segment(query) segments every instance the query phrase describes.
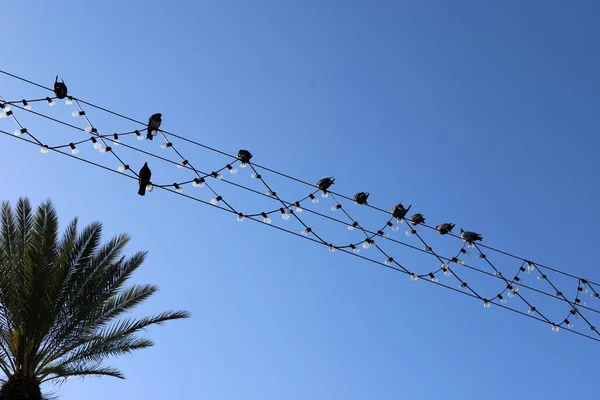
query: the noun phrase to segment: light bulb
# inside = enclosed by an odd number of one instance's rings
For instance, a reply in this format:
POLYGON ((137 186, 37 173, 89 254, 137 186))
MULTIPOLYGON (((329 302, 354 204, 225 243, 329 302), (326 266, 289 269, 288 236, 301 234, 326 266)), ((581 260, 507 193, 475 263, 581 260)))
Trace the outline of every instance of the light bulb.
POLYGON ((47 154, 49 151, 49 149, 47 145, 43 145, 42 147, 41 145, 41 150, 40 150, 42 154, 47 154))
POLYGON ((464 260, 459 258, 457 261, 457 264, 462 265, 466 264, 465 263, 465 262, 464 260))
POLYGON ((314 203, 315 204, 319 203, 319 199, 315 197, 312 199, 313 204, 314 203))
POLYGON ((106 153, 112 150, 111 147, 107 146, 108 147, 102 146, 99 151, 102 153, 106 153))
POLYGON ((425 246, 424 251, 427 253, 431 253, 433 251, 431 247, 427 246, 425 246))
POLYGON ((300 206, 296 206, 296 208, 295 208, 297 213, 302 213, 303 211, 303 210, 300 206))
POLYGON ((79 151, 73 143, 69 143, 70 149, 71 147, 72 154, 76 155, 77 153, 78 155, 79 151))
POLYGON ((113 142, 116 146, 120 145, 120 141, 117 133, 114 133, 113 135, 114 139, 113 142))
POLYGON ((352 249, 353 249, 353 252, 357 254, 360 253, 360 249, 354 246, 352 249))
POLYGON ((537 277, 538 280, 542 280, 546 279, 546 276, 545 275, 541 275, 537 277))
POLYGON ((139 134, 140 135, 135 135, 137 136, 137 140, 139 141, 143 141, 145 138, 143 135, 139 134))
POLYGON ((490 308, 491 304, 488 300, 484 300, 483 303, 483 307, 486 308, 490 308))
POLYGON ((383 263, 386 265, 391 265, 393 261, 393 259, 394 258, 390 257, 383 263))
POLYGON ((536 310, 535 307, 531 307, 528 311, 529 316, 530 315, 534 314, 536 310))
POLYGON ((334 212, 341 208, 342 207, 337 207, 340 205, 334 205, 329 209, 334 212))
POLYGON ((435 277, 431 278, 431 281, 437 283, 438 282, 438 278, 434 276, 435 277))
POLYGON ((221 180, 223 179, 223 175, 219 173, 218 175, 217 173, 216 179, 221 180))
POLYGON ((267 217, 265 217, 264 219, 263 217, 263 222, 267 224, 271 224, 271 218, 267 217))
POLYGON ((471 242, 468 242, 467 245, 467 247, 471 249, 475 248, 475 244, 471 242))
POLYGON ((238 172, 236 168, 231 167, 229 168, 228 169, 231 174, 237 174, 237 172, 238 172))
POLYGON ((11 110, 10 106, 8 104, 4 103, 2 104, 0 104, 0 107, 5 113, 11 110))
POLYGON ((588 288, 586 284, 584 284, 583 289, 583 293, 587 294, 589 292, 588 288))
POLYGON ((96 142, 93 144, 94 148, 94 149, 99 150, 102 148, 101 144, 97 142, 96 142))
POLYGON ((411 229, 412 230, 408 230, 405 232, 406 236, 411 236, 415 234, 416 233, 415 231, 411 229))
POLYGON ((515 292, 513 291, 509 291, 508 293, 508 297, 512 297, 511 298, 515 296, 515 292))
POLYGON ((445 270, 444 273, 444 275, 448 277, 452 275, 451 274, 450 270, 445 270))
POLYGON ((432 273, 430 271, 429 276, 431 281, 434 282, 438 282, 438 280, 436 276, 432 273))
POLYGON ((328 196, 328 192, 324 191, 322 193, 322 197, 324 198, 328 198, 329 194, 328 196))
POLYGON ((571 322, 570 322, 567 324, 568 328, 572 328, 570 329, 574 328, 574 324, 571 322))
POLYGON ((195 178, 193 181, 192 185, 195 187, 201 188, 206 186, 204 178, 195 178))
POLYGON ((535 268, 533 264, 528 264, 527 269, 528 272, 532 272, 535 268))
POLYGON ((153 186, 152 184, 148 184, 146 187, 146 191, 148 192, 152 192, 153 190, 153 186))
POLYGON ((47 97, 46 96, 46 100, 49 106, 54 106, 56 103, 51 98, 47 97))
POLYGON ((165 149, 172 146, 172 143, 168 142, 164 142, 161 144, 161 148, 164 149, 165 149))
POLYGON ((394 225, 391 227, 392 231, 396 232, 400 229, 398 225, 394 225))
POLYGON ((176 183, 173 184, 174 187, 176 192, 179 193, 183 193, 183 188, 176 183))
POLYGON ((500 295, 497 297, 499 298, 501 303, 504 304, 506 304, 507 303, 507 299, 503 297, 500 295))
POLYGON ((358 223, 359 222, 355 221, 351 224, 353 225, 348 225, 348 227, 347 227, 349 231, 353 231, 357 226, 358 228, 358 223))
POLYGON ((557 332, 559 332, 560 328, 558 325, 554 324, 552 324, 552 331, 556 333, 557 332))
POLYGON ((27 129, 25 128, 20 128, 22 129, 15 130, 14 133, 15 136, 19 136, 25 133, 27 133, 27 129))
POLYGON ((243 162, 241 164, 240 162, 240 166, 241 168, 245 168, 247 167, 247 163, 243 162))
POLYGON ((502 277, 502 273, 499 271, 495 271, 494 274, 495 277, 502 277))
POLYGON ((442 270, 447 271, 449 268, 448 264, 444 263, 443 263, 441 267, 442 270))
POLYGON ((85 115, 85 112, 82 110, 75 110, 77 111, 73 111, 72 114, 73 117, 77 117, 85 115))
POLYGON ((7 116, 6 112, 2 112, 1 114, 0 112, 0 119, 2 119, 6 117, 7 116))
POLYGON ((23 106, 23 108, 28 111, 32 109, 32 106, 24 99, 22 100, 23 106))
POLYGON ((266 192, 267 196, 272 197, 276 196, 275 195, 275 192, 273 192, 269 190, 269 191, 266 192))
POLYGON ((258 179, 258 174, 256 173, 252 173, 251 176, 252 179, 258 179))
POLYGON ((130 168, 129 167, 128 165, 122 165, 118 167, 118 171, 121 172, 123 172, 130 168))
POLYGON ((404 219, 398 218, 396 220, 398 225, 402 225, 404 221, 402 220, 404 219))
POLYGON ((177 164, 177 168, 180 168, 181 169, 185 167, 189 164, 188 160, 185 160, 181 162, 182 163, 177 164))
POLYGON ((304 236, 306 236, 312 231, 311 228, 307 228, 305 229, 300 233, 304 236))
POLYGON ((369 242, 365 241, 366 242, 363 242, 362 246, 364 249, 368 249, 371 245, 369 242))
POLYGON ((65 101, 66 105, 72 105, 73 103, 73 98, 70 96, 69 96, 66 101, 66 103, 65 101))
POLYGON ((239 213, 237 217, 237 221, 240 222, 242 222, 244 219, 244 217, 242 213, 239 213))
POLYGON ((410 277, 411 280, 414 281, 418 280, 419 278, 416 274, 412 273, 410 277))
POLYGON ((216 205, 218 204, 218 200, 216 198, 212 198, 210 201, 210 202, 212 205, 216 205))
POLYGON ((466 255, 467 257, 471 257, 472 255, 472 253, 470 251, 463 249, 462 248, 461 253, 462 253, 466 255))
POLYGON ((156 136, 158 133, 158 131, 156 130, 152 130, 151 133, 152 136, 156 136))
POLYGON ((459 287, 461 289, 463 289, 467 287, 467 286, 466 282, 462 282, 459 287))
POLYGON ((282 219, 287 221, 288 220, 290 219, 290 215, 286 212, 285 211, 282 215, 282 219))
POLYGON ((90 126, 86 126, 84 129, 85 132, 87 133, 91 133, 93 128, 90 126))
POLYGON ((334 252, 335 251, 335 247, 333 245, 329 245, 329 250, 330 252, 334 252))

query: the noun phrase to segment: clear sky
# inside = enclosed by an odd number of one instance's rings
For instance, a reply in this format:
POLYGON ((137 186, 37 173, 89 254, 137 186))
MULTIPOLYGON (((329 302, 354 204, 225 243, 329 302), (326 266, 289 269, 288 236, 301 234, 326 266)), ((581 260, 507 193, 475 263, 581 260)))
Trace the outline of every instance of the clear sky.
MULTIPOLYGON (((334 174, 339 192, 370 191, 372 203, 387 208, 401 200, 425 214, 431 224, 448 221, 483 233, 487 243, 598 281, 597 250, 598 137, 600 5, 593 1, 363 1, 305 1, 91 2, 4 1, 0 18, 3 33, 0 68, 50 85, 57 73, 63 76, 73 94, 143 120, 156 111, 163 113, 163 127, 232 153, 248 147, 258 162, 313 181, 334 174)), ((420 282, 250 222, 236 223, 234 216, 158 191, 141 199, 130 181, 56 155, 42 156, 37 148, 0 136, 0 184, 3 201, 28 196, 36 203, 50 197, 57 206, 63 226, 76 215, 84 222, 103 221, 107 237, 125 230, 134 237, 128 251, 147 249, 151 254, 134 281, 159 284, 161 292, 138 311, 145 314, 169 308, 189 308, 194 318, 148 331, 156 347, 113 361, 128 378, 73 380, 56 389, 65 400, 198 398, 203 399, 425 399, 588 398, 596 394, 600 345, 496 308, 484 309, 478 301, 420 282)), ((32 120, 30 125, 51 144, 82 138, 77 132, 32 120)), ((0 95, 12 99, 40 95, 39 91, 2 76, 0 95)), ((203 149, 181 146, 198 169, 213 170, 223 162, 203 149)), ((394 257, 422 272, 437 267, 437 261, 403 250, 394 257)), ((90 110, 90 118, 102 130, 110 132, 129 129, 131 125, 90 110)), ((151 161, 155 178, 165 181, 182 171, 151 161)), ((259 201, 226 188, 227 196, 251 210, 259 201)), ((278 180, 279 194, 294 197, 307 190, 278 180)), ((234 179, 262 190, 245 169, 234 179)), ((70 119, 70 110, 61 102, 52 113, 70 119)), ((88 144, 81 152, 104 161, 88 144)), ((156 142, 139 144, 147 150, 161 151, 156 142)), ((133 154, 128 159, 139 168, 145 159, 133 154)), ((549 317, 563 318, 564 309, 549 310, 549 317)), ((3 119, 0 128, 15 129, 3 119)), ((331 212, 322 201, 319 211, 331 212)), ((516 268, 505 259, 507 271, 516 268)))

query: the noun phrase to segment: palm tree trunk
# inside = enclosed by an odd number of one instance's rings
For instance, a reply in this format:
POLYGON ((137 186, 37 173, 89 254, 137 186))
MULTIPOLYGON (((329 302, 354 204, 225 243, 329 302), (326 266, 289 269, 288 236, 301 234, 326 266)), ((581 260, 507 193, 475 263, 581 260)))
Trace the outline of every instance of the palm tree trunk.
POLYGON ((0 389, 0 400, 42 400, 42 396, 39 381, 35 378, 22 375, 11 375, 0 389))

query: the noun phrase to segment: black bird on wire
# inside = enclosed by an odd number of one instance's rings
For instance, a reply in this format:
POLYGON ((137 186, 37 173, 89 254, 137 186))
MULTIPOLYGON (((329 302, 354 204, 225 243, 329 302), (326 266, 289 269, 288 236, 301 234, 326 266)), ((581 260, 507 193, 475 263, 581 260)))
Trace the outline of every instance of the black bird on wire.
POLYGON ((369 196, 369 193, 367 192, 359 192, 354 195, 354 201, 356 204, 363 205, 367 204, 367 200, 369 196))
POLYGON ((149 167, 148 166, 147 162, 145 162, 143 167, 140 169, 139 174, 139 188, 138 193, 141 197, 145 195, 147 186, 151 183, 151 171, 149 167))
POLYGON ((67 95, 68 90, 66 85, 62 79, 61 78, 61 82, 58 82, 58 76, 57 74, 54 85, 54 90, 55 96, 59 99, 64 99, 67 95))
POLYGON ((240 161, 242 164, 246 164, 250 162, 250 161, 253 156, 248 150, 246 150, 242 149, 238 151, 237 157, 240 161))
POLYGON ((481 235, 477 233, 468 231, 463 231, 465 230, 461 229, 461 239, 462 239, 468 243, 472 243, 475 241, 482 241, 483 239, 482 235, 481 235))
POLYGON ((451 223, 442 223, 437 226, 436 229, 440 235, 444 235, 452 232, 452 231, 455 226, 455 224, 451 223))
POLYGON ((417 214, 412 215, 409 220, 413 226, 424 223, 425 221, 425 217, 421 214, 419 213, 415 213, 417 214))
POLYGON ((334 184, 335 178, 333 177, 327 177, 329 178, 324 178, 318 181, 317 184, 318 189, 324 192, 326 192, 329 188, 330 186, 334 184))
POLYGON ((158 113, 154 114, 149 118, 147 130, 147 139, 149 140, 153 140, 153 136, 154 136, 158 133, 158 129, 159 129, 162 121, 161 116, 162 118, 162 113, 158 113))
POLYGON ((406 215, 410 209, 412 205, 411 205, 407 208, 404 207, 402 203, 398 203, 398 204, 394 206, 391 212, 392 216, 398 220, 401 221, 406 215))

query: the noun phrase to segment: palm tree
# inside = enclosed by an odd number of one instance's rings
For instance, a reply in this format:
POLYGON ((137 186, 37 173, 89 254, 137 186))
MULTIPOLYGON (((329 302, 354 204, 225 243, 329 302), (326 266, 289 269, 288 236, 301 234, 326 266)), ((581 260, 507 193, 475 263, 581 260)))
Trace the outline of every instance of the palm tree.
POLYGON ((152 346, 152 341, 137 335, 146 327, 172 320, 190 317, 187 311, 170 311, 144 318, 120 317, 154 294, 158 289, 152 285, 136 285, 125 287, 126 282, 145 259, 146 252, 139 252, 128 258, 120 255, 130 236, 120 235, 101 245, 102 224, 94 222, 79 232, 76 218, 66 228, 59 240, 57 213, 49 200, 41 204, 34 214, 28 199, 20 198, 14 210, 7 201, 0 206, 0 369, 7 376, 0 389, 0 400, 42 400, 40 385, 45 382, 62 382, 72 377, 105 376, 124 378, 120 371, 102 364, 107 357, 121 355, 152 346))

